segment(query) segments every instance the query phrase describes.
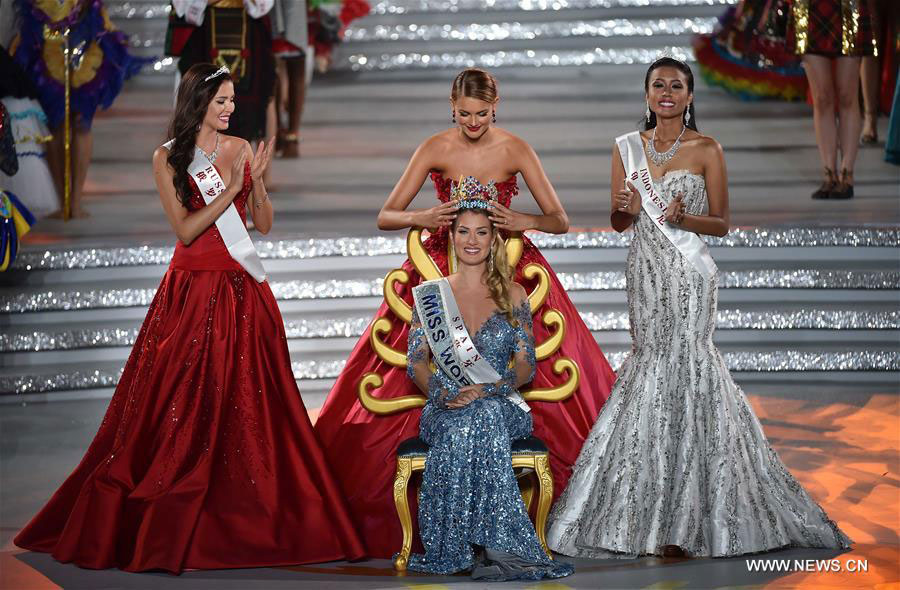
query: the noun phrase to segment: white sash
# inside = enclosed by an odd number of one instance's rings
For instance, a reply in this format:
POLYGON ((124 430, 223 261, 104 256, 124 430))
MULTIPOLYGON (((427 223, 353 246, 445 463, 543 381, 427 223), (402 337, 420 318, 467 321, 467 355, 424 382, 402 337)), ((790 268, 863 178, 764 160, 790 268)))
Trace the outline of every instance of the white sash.
POLYGON ((717 267, 710 254, 706 243, 694 233, 665 222, 665 213, 667 205, 654 188, 641 137, 638 130, 615 138, 626 172, 626 176, 634 184, 641 196, 642 207, 654 224, 706 280, 711 280, 717 271, 717 267))
POLYGON ((205 10, 207 6, 207 0, 172 0, 173 8, 177 17, 184 17, 187 22, 196 26, 201 26, 203 23, 205 10))
MULTIPOLYGON (((502 378, 485 358, 481 355, 466 328, 451 288, 446 278, 423 282, 413 289, 413 295, 416 308, 426 334, 428 343, 435 363, 461 386, 472 384, 495 383, 502 378)), ((506 397, 526 412, 530 412, 530 408, 518 392, 514 392, 506 397)))
MULTIPOLYGON (((203 25, 205 10, 208 4, 208 0, 172 0, 173 8, 178 17, 184 17, 187 22, 196 26, 203 25)), ((244 0, 244 7, 251 18, 258 19, 266 15, 272 8, 274 4, 274 0, 244 0)))
MULTIPOLYGON (((257 252, 244 223, 237 211, 235 206, 232 202, 216 220, 215 224, 224 243, 230 255, 258 282, 264 282, 266 278, 266 273, 257 252)), ((195 148, 194 159, 188 168, 188 172, 194 180, 206 204, 210 204, 226 187, 217 170, 199 148, 195 148)), ((175 140, 171 140, 163 145, 168 151, 175 140)))
POLYGON ((244 0, 244 7, 251 18, 258 19, 266 15, 274 6, 274 0, 244 0))

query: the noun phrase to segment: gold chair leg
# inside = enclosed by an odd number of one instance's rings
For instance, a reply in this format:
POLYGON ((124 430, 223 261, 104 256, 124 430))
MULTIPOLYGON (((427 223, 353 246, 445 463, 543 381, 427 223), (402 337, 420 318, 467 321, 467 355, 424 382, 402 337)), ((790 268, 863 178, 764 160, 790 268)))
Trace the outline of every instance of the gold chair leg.
POLYGON ((526 471, 517 475, 517 481, 520 493, 524 502, 526 513, 530 513, 535 491, 535 478, 531 469, 527 469, 526 471))
POLYGON ((402 548, 394 560, 395 571, 402 572, 406 571, 411 550, 413 529, 407 494, 408 485, 412 470, 412 460, 408 458, 398 458, 396 475, 393 486, 393 495, 399 520, 401 525, 403 536, 402 548))
POLYGON ((552 554, 546 542, 546 527, 553 496, 553 481, 552 474, 549 467, 549 459, 547 454, 542 454, 535 457, 535 469, 539 483, 538 496, 538 504, 535 521, 535 527, 538 538, 545 552, 552 558, 552 554))

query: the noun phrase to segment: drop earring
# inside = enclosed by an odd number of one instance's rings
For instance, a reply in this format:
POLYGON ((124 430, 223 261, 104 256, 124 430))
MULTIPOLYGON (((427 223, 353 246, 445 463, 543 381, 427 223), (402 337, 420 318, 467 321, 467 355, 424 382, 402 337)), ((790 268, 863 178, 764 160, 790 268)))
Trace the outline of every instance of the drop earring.
POLYGON ((690 110, 690 106, 689 104, 685 111, 684 116, 684 125, 687 126, 689 125, 691 118, 690 110))
POLYGON ((451 119, 453 123, 456 123, 455 110, 453 111, 451 111, 451 119))
POLYGON ((647 103, 645 114, 646 121, 650 124, 651 116, 651 112, 649 107, 649 103, 647 103))
POLYGON ((492 113, 492 122, 495 123, 496 123, 497 119, 496 118, 496 113, 494 110, 492 113))
POLYGON ((493 248, 491 248, 488 261, 488 274, 492 274, 494 270, 494 261, 493 248))

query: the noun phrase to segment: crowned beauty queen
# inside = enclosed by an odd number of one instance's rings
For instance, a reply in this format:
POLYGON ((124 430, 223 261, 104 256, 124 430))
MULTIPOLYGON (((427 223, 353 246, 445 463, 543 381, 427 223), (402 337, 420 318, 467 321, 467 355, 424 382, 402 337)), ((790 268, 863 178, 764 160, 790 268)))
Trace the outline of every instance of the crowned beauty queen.
MULTIPOLYGON (((565 577, 573 572, 571 564, 555 562, 542 546, 543 516, 535 518, 541 534, 531 524, 513 465, 513 442, 530 436, 532 429, 531 409, 518 389, 533 379, 536 355, 531 307, 524 289, 511 281, 512 270, 506 259, 506 247, 495 222, 490 222, 490 201, 476 196, 458 199, 458 214, 450 229, 451 249, 458 261, 451 276, 423 282, 413 289, 414 305, 408 339, 408 376, 428 398, 420 418, 420 439, 427 445, 418 514, 424 553, 409 555, 408 569, 447 575, 467 570, 477 580, 498 581, 565 577)), ((402 568, 409 548, 405 543, 394 563, 402 568)))
POLYGON ((448 230, 456 216, 456 196, 480 197, 490 201, 491 218, 505 239, 515 279, 531 296, 538 364, 528 389, 540 392, 539 401, 530 401, 535 433, 550 449, 555 492, 563 489, 582 443, 611 389, 616 376, 544 257, 521 230, 536 229, 550 233, 565 233, 569 227, 565 212, 532 147, 517 137, 494 125, 499 100, 495 79, 485 71, 472 69, 459 74, 451 87, 451 115, 456 125, 426 140, 417 150, 378 217, 381 229, 411 229, 408 242, 410 258, 385 281, 385 302, 354 349, 322 409, 316 427, 333 471, 339 480, 371 557, 391 557, 399 548, 402 535, 391 494, 395 468, 398 443, 418 435, 421 403, 409 410, 382 414, 366 408, 360 394, 377 400, 422 398, 418 388, 406 375, 407 335, 413 301, 411 290, 423 280, 449 276, 456 264, 449 251, 448 230), (527 215, 509 209, 518 192, 517 175, 521 173, 543 214, 527 215), (406 210, 429 175, 434 183, 439 204, 427 210, 406 210), (419 240, 422 226, 433 230, 424 244, 419 240))

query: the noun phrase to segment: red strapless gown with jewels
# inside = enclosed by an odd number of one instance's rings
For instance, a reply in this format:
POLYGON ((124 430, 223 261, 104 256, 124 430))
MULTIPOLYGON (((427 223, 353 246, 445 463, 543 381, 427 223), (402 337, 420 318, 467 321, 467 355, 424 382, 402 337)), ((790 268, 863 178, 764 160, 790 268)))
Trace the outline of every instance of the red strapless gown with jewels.
MULTIPOLYGON (((214 225, 187 247, 178 242, 170 265, 158 289, 97 434, 80 464, 35 518, 14 539, 19 547, 52 554, 57 560, 89 568, 119 568, 127 571, 205 569, 269 566, 361 558, 365 550, 303 406, 292 372, 282 318, 268 283, 258 283, 229 255, 214 225)), ((234 202, 243 218, 251 182, 248 167, 245 172, 244 188, 234 202)), ((195 188, 192 209, 205 206, 195 188)))
MULTIPOLYGON (((408 438, 418 436, 419 409, 396 414, 377 416, 365 409, 358 399, 358 383, 366 372, 376 372, 384 378, 384 385, 372 393, 378 397, 396 397, 421 393, 406 375, 406 371, 383 362, 371 348, 368 329, 358 342, 320 412, 316 425, 317 432, 363 536, 368 554, 373 557, 390 557, 401 548, 402 535, 392 495, 392 485, 396 468, 395 454, 398 444, 408 438)), ((531 388, 545 388, 561 384, 565 379, 553 372, 552 365, 561 355, 577 362, 581 372, 580 385, 573 395, 562 402, 532 402, 535 435, 545 441, 550 449, 555 496, 564 489, 580 449, 611 389, 616 377, 600 349, 544 257, 526 236, 523 255, 517 266, 516 279, 529 293, 535 284, 522 276, 522 269, 532 261, 541 264, 550 272, 551 284, 549 296, 535 317, 541 317, 546 308, 558 309, 566 319, 565 339, 557 353, 539 363, 531 388)), ((394 326, 384 341, 395 349, 406 351, 408 326, 383 303, 376 317, 388 317, 394 326)), ((443 274, 447 274, 448 231, 442 228, 427 239, 424 246, 443 274)), ((519 193, 515 176, 496 185, 499 202, 506 206, 519 193)), ((432 176, 439 201, 448 202, 454 182, 433 171, 432 176)), ((403 266, 412 279, 397 292, 412 305, 412 288, 422 280, 407 259, 403 266)), ((539 321, 534 321, 535 342, 547 340, 550 331, 539 321)))

